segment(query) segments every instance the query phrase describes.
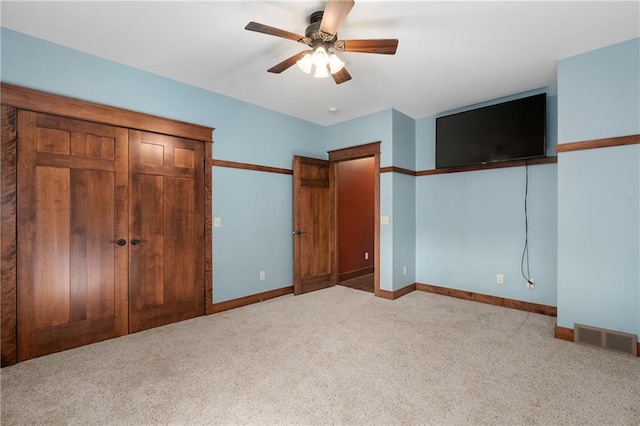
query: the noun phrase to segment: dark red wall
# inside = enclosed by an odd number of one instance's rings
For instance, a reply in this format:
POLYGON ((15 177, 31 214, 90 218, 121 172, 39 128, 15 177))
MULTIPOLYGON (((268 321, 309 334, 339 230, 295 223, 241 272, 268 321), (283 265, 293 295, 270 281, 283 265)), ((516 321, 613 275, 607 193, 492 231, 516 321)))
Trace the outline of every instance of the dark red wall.
POLYGON ((337 163, 338 171, 337 185, 338 197, 338 220, 339 274, 345 273, 367 268, 373 267, 374 233, 374 158, 365 158, 337 163), (369 253, 369 260, 364 260, 365 251, 369 253))

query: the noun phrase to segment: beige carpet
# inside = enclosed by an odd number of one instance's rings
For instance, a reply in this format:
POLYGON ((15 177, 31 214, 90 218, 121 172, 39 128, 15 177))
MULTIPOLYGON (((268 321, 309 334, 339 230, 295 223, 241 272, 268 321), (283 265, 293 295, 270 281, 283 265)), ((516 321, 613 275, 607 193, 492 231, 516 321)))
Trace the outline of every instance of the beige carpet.
POLYGON ((367 293, 339 286, 303 296, 286 296, 243 308, 147 331, 17 364, 1 371, 2 424, 248 424, 259 425, 282 424, 408 425, 417 424, 615 424, 640 425, 640 358, 553 339, 554 318, 419 292, 414 292, 392 302, 367 293))

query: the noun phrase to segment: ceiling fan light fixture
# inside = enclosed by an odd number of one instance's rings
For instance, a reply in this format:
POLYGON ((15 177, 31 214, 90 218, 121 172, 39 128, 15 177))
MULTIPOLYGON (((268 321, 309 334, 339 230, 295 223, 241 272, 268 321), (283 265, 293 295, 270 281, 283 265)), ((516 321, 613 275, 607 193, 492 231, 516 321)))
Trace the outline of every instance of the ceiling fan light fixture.
POLYGON ((313 63, 313 59, 311 54, 307 53, 301 58, 301 59, 296 62, 297 65, 300 69, 301 70, 307 74, 310 74, 312 69, 313 63))
POLYGON ((332 53, 329 58, 329 65, 331 74, 334 74, 340 71, 344 68, 345 64, 344 62, 339 59, 337 55, 332 53))
POLYGON ((324 46, 319 46, 311 53, 305 53, 301 59, 296 62, 299 68, 304 72, 308 74, 314 70, 314 78, 325 78, 342 70, 345 65, 334 53, 329 53, 324 46))
POLYGON ((319 68, 320 67, 326 66, 329 62, 329 55, 328 55, 326 50, 323 46, 319 46, 315 51, 313 54, 313 62, 315 66, 319 68))
POLYGON ((316 78, 325 78, 330 76, 330 74, 327 66, 325 65, 323 66, 317 66, 316 69, 314 76, 316 78))

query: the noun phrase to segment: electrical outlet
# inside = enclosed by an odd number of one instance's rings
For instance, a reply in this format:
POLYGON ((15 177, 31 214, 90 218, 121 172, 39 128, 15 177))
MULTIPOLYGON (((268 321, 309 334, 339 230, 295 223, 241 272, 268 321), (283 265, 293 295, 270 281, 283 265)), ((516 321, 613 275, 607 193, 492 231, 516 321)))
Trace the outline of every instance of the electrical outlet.
POLYGON ((369 254, 370 253, 366 252, 364 254, 364 260, 368 260, 369 256, 369 254))
POLYGON ((214 220, 214 227, 221 227, 221 218, 219 217, 215 217, 214 220))
POLYGON ((381 216, 381 225, 388 225, 389 223, 389 217, 387 216, 381 216))
POLYGON ((406 277, 407 273, 407 266, 403 266, 403 275, 405 275, 406 277))
POLYGON ((528 281, 526 283, 527 288, 532 289, 536 288, 535 287, 535 279, 530 277, 528 281))
POLYGON ((499 284, 504 284, 504 275, 502 274, 497 274, 496 277, 496 282, 499 284))
POLYGON ((266 272, 264 271, 260 271, 260 280, 265 280, 266 278, 266 272))

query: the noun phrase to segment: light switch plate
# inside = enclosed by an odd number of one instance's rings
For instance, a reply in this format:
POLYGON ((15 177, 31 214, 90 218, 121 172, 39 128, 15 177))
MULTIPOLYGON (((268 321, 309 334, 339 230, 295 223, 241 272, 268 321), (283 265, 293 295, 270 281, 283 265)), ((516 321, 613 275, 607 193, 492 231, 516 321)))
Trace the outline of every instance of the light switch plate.
POLYGON ((214 227, 221 227, 221 218, 219 217, 215 217, 214 220, 214 227))

